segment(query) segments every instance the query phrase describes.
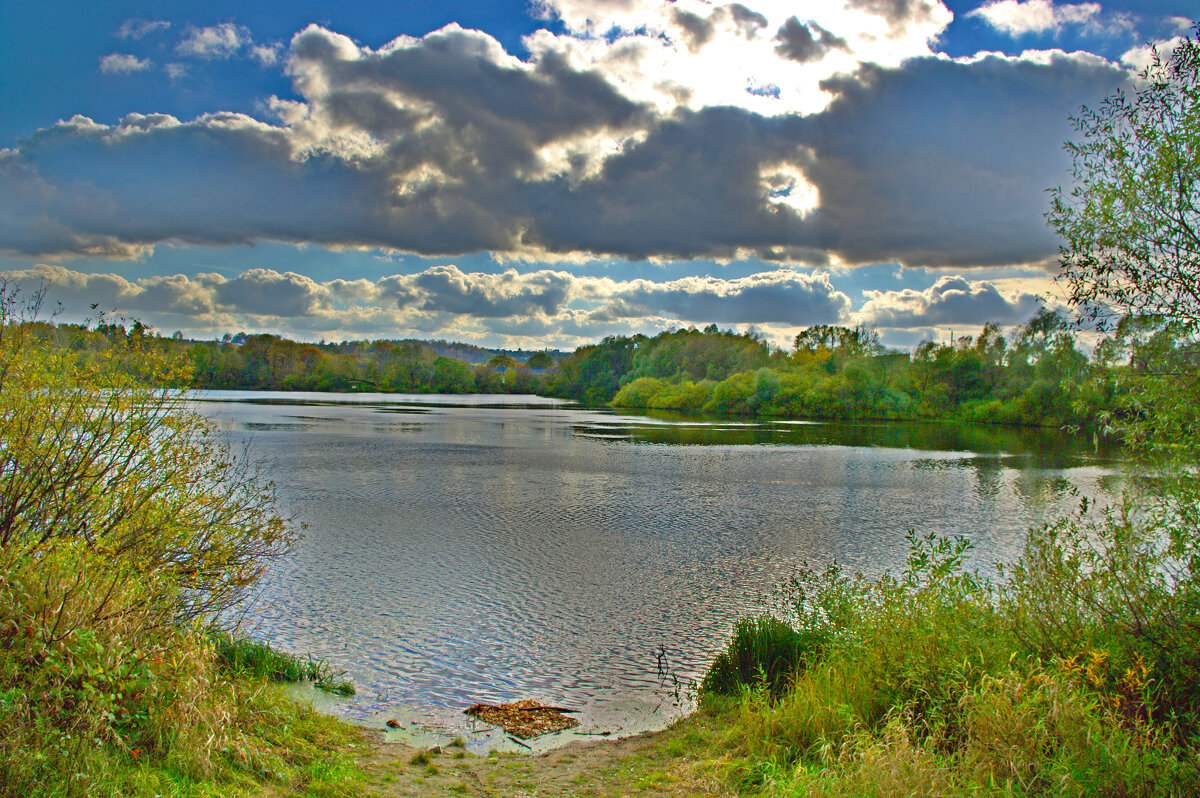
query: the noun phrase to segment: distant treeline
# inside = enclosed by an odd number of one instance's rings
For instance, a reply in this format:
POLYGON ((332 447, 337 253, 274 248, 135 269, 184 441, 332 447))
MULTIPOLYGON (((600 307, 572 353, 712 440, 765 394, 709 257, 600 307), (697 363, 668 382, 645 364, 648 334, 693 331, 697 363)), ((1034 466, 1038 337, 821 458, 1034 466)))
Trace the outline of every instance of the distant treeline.
POLYGON ((611 337, 594 346, 584 346, 561 362, 547 380, 547 393, 593 404, 611 404, 615 407, 788 418, 945 419, 1031 425, 1091 424, 1103 413, 1117 411, 1118 370, 1131 367, 1118 361, 1140 345, 1135 325, 1125 324, 1117 335, 1102 342, 1091 360, 1077 348, 1077 338, 1057 314, 1045 310, 1006 337, 997 325, 987 324, 978 336, 962 336, 949 343, 924 342, 911 354, 887 351, 872 330, 818 325, 797 335, 792 353, 771 349, 761 338, 709 328, 664 332, 656 336, 611 337))
POLYGON ((206 389, 289 390, 306 391, 370 391, 428 393, 533 393, 541 391, 545 370, 555 363, 551 352, 498 352, 471 345, 441 341, 363 341, 315 344, 298 342, 270 334, 227 336, 221 341, 186 341, 181 336, 159 337, 139 322, 123 323, 103 321, 94 325, 31 323, 36 334, 67 348, 101 350, 114 340, 145 339, 139 344, 183 352, 191 366, 189 388, 206 389))
POLYGON ((783 418, 946 419, 1008 424, 1100 426, 1104 417, 1127 412, 1122 406, 1122 375, 1135 374, 1149 352, 1177 346, 1171 328, 1147 319, 1127 319, 1087 357, 1078 347, 1077 337, 1057 314, 1044 310, 1026 324, 1004 335, 998 325, 986 324, 978 336, 960 336, 951 343, 922 342, 911 354, 886 350, 872 330, 821 325, 799 333, 790 352, 771 348, 762 337, 720 330, 715 325, 644 335, 610 337, 557 360, 546 352, 533 352, 524 360, 465 344, 408 340, 309 344, 262 333, 217 341, 185 341, 179 336, 160 338, 140 324, 36 325, 41 334, 71 348, 99 348, 112 337, 153 339, 157 346, 182 349, 192 367, 191 388, 226 389, 440 393, 529 393, 573 399, 590 405, 783 418), (491 355, 478 366, 440 352, 468 352, 474 358, 491 355))
POLYGON ((437 352, 464 348, 470 345, 448 345, 444 342, 396 341, 351 342, 319 345, 297 342, 271 335, 248 335, 238 345, 231 342, 204 342, 184 343, 194 367, 194 388, 331 391, 366 390, 413 393, 535 393, 541 385, 540 372, 553 364, 553 358, 545 352, 530 353, 524 363, 506 354, 494 354, 473 346, 471 355, 491 355, 477 366, 459 358, 437 352))

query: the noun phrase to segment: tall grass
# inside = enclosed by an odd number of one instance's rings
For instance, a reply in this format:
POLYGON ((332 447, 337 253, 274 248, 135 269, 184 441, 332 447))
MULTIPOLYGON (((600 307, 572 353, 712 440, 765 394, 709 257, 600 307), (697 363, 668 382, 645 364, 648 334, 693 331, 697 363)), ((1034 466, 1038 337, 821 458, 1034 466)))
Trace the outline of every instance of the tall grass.
POLYGON ((272 648, 269 643, 238 635, 219 629, 212 629, 208 633, 215 646, 216 656, 223 665, 235 674, 260 677, 279 682, 310 682, 320 689, 336 694, 346 696, 354 695, 355 690, 351 681, 342 678, 346 672, 333 670, 324 660, 316 659, 311 656, 302 657, 272 648))
POLYGON ((745 687, 766 689, 773 696, 780 696, 791 686, 795 677, 802 669, 807 658, 818 653, 823 639, 817 635, 805 635, 773 616, 764 615, 740 619, 735 623, 732 638, 725 651, 718 654, 706 672, 700 688, 705 693, 735 694, 745 687))
POLYGON ((1065 795, 1180 796, 1200 794, 1200 749, 1196 742, 1196 682, 1189 679, 1200 626, 1181 604, 1191 588, 1152 577, 1143 560, 1155 531, 1132 532, 1127 514, 1111 513, 1031 530, 1025 555, 996 583, 966 569, 967 542, 910 535, 910 554, 904 571, 872 581, 844 575, 836 566, 820 573, 804 570, 778 593, 773 620, 756 619, 739 624, 728 649, 716 658, 702 684, 702 705, 729 714, 728 774, 740 792, 769 795, 1065 795), (1152 621, 1170 603, 1173 617, 1189 619, 1167 638, 1152 621), (785 678, 764 679, 769 663, 794 662, 785 678), (821 641, 794 660, 797 639, 821 641), (1131 603, 1141 608, 1142 627, 1129 623, 1131 603), (1126 544, 1143 556, 1125 556, 1112 548, 1126 544))

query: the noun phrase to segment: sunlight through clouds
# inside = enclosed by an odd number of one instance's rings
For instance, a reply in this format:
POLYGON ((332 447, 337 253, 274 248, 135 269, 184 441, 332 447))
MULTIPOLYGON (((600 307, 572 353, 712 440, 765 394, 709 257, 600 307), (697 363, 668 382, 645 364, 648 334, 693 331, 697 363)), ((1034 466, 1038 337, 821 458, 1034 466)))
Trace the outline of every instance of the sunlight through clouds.
POLYGON ((525 22, 510 27, 448 6, 409 24, 376 16, 275 23, 253 14, 216 18, 116 10, 90 57, 91 75, 123 104, 78 107, 33 120, 0 151, 0 266, 26 270, 48 261, 77 275, 108 274, 92 287, 125 304, 186 293, 187 319, 273 318, 297 324, 393 324, 398 329, 455 329, 456 319, 469 319, 473 329, 594 330, 659 323, 803 324, 815 319, 877 318, 905 329, 956 309, 1014 319, 1029 311, 1027 295, 1002 288, 1003 270, 1052 263, 1058 247, 1044 220, 1046 192, 1068 176, 1069 114, 1127 84, 1148 51, 1133 46, 1145 35, 1167 47, 1187 28, 1180 8, 1151 16, 1126 3, 984 0, 958 5, 932 0, 861 0, 800 4, 783 0, 543 0, 520 8, 525 22), (909 271, 905 283, 872 284, 849 273, 884 263, 909 271), (219 285, 202 252, 243 247, 255 259, 223 266, 219 285), (364 273, 356 252, 404 263, 394 274, 364 273), (211 93, 221 81, 250 89, 235 103, 211 93), (277 253, 290 248, 321 251, 298 266, 277 253), (813 278, 836 265, 837 287, 813 278), (281 246, 263 261, 248 248, 281 246), (244 306, 229 297, 239 290, 258 299, 244 306), (395 291, 381 303, 385 278, 395 291))

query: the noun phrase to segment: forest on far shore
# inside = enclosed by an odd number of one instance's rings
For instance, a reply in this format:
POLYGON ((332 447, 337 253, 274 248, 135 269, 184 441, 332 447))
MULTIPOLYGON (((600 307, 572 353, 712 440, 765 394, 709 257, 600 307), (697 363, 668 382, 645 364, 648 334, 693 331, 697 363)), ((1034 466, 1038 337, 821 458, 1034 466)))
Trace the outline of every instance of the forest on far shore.
POLYGON ((1086 355, 1063 317, 1044 309, 1024 325, 1006 331, 989 322, 976 336, 960 336, 947 343, 923 342, 911 353, 888 350, 872 329, 817 325, 797 334, 791 352, 771 347, 761 336, 709 327, 672 330, 653 335, 613 336, 564 356, 556 352, 497 353, 470 345, 410 340, 310 344, 263 333, 207 342, 160 337, 140 323, 83 325, 35 323, 38 334, 73 349, 97 349, 119 338, 153 340, 158 347, 183 351, 192 368, 189 388, 424 393, 525 393, 572 399, 588 405, 726 415, 785 418, 955 420, 1021 425, 1097 427, 1124 412, 1121 375, 1135 373, 1158 352, 1178 349, 1184 343, 1173 326, 1150 317, 1127 317, 1086 355))

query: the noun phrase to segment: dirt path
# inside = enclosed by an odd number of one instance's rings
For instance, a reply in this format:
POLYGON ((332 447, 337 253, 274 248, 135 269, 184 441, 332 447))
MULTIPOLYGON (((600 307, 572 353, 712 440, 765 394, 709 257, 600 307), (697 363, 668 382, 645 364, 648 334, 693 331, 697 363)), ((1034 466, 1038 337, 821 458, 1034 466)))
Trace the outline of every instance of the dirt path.
POLYGON ((714 761, 699 753, 707 736, 692 723, 684 722, 664 731, 621 739, 575 742, 540 755, 502 754, 475 756, 454 745, 432 752, 395 742, 383 742, 381 734, 373 737, 373 749, 363 763, 375 790, 386 796, 486 796, 500 798, 521 798, 539 796, 732 796, 714 761))

